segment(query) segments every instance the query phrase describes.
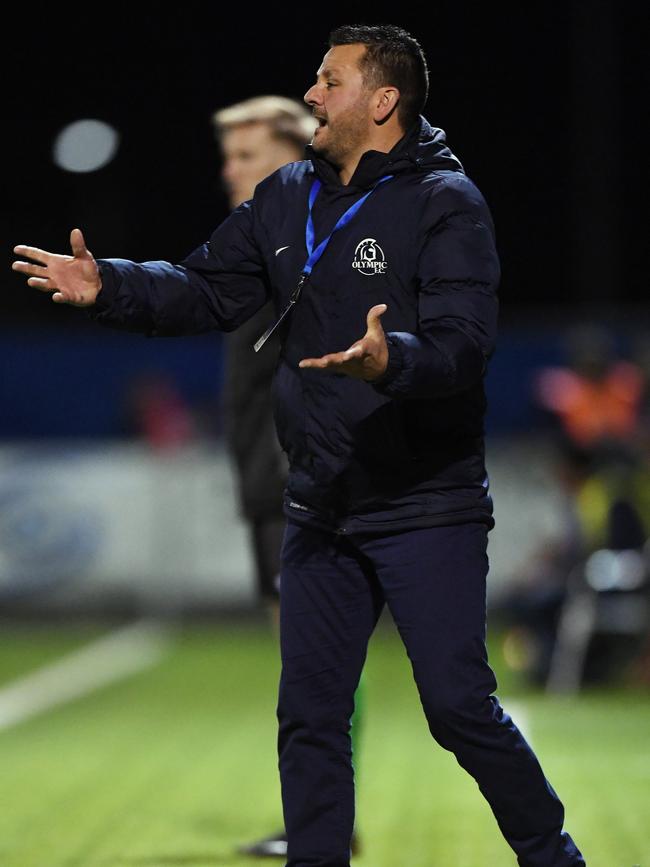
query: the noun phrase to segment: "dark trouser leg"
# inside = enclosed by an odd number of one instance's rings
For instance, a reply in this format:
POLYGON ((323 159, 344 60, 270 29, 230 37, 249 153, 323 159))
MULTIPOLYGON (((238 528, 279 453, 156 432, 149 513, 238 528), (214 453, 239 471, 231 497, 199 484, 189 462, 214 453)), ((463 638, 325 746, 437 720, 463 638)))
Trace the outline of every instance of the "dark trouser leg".
POLYGON ((433 736, 475 779, 491 807, 505 837, 517 855, 520 867, 567 867, 585 864, 572 839, 562 829, 565 810, 544 775, 535 754, 493 694, 497 683, 488 664, 485 643, 487 553, 487 528, 479 522, 461 525, 413 530, 359 541, 359 547, 371 560, 411 661, 422 704, 433 736))
POLYGON ((285 824, 288 836, 288 867, 348 867, 354 818, 354 788, 350 731, 350 722, 354 709, 354 695, 365 659, 367 644, 383 606, 381 591, 372 572, 363 566, 345 538, 289 523, 284 541, 280 601, 282 668, 278 705, 279 734, 278 747, 285 824))

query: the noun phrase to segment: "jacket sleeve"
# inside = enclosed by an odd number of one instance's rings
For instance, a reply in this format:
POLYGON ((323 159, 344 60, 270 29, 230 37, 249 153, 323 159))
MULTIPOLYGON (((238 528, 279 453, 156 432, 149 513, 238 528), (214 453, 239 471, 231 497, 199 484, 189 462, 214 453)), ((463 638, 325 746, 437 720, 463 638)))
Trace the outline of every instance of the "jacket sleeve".
POLYGON ((424 222, 424 237, 417 263, 418 299, 418 327, 415 333, 393 331, 386 334, 389 352, 388 366, 383 376, 371 383, 375 389, 386 396, 408 398, 447 397, 471 388, 481 380, 494 349, 498 310, 497 290, 500 272, 492 222, 487 206, 478 189, 464 176, 439 182, 430 195, 424 222))
POLYGON ((120 329, 145 333, 149 336, 168 336, 192 334, 213 330, 232 331, 252 316, 270 297, 270 287, 262 253, 263 228, 257 216, 254 198, 236 208, 205 242, 177 265, 164 261, 133 262, 121 259, 97 259, 103 285, 93 306, 87 310, 90 318, 102 324, 120 329))

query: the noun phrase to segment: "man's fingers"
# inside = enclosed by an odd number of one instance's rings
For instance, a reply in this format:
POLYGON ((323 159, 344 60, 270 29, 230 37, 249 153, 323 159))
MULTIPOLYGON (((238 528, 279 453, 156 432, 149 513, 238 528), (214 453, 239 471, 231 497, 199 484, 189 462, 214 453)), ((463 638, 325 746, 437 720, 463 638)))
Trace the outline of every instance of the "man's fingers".
POLYGON ((364 351, 362 344, 356 344, 347 350, 341 352, 329 354, 318 358, 314 358, 304 359, 299 362, 299 367, 303 368, 308 367, 321 369, 340 366, 346 362, 355 359, 363 357, 364 351))
POLYGON ((299 367, 303 368, 308 367, 319 368, 321 369, 341 363, 344 353, 336 353, 323 356, 319 358, 314 358, 304 359, 299 362, 299 367))
POLYGON ((28 275, 37 276, 46 276, 48 270, 46 266, 38 265, 37 264, 19 261, 12 262, 12 269, 28 275))
POLYGON ((26 256, 42 263, 46 265, 53 254, 50 253, 41 249, 25 245, 18 245, 14 247, 14 252, 20 255, 26 256))
POLYGON ((39 289, 41 291, 52 291, 58 288, 55 283, 51 280, 47 278, 34 277, 30 277, 27 281, 28 285, 35 288, 39 289))
POLYGON ((68 303, 74 306, 84 306, 82 305, 73 303, 70 298, 62 293, 57 291, 52 296, 52 301, 59 303, 68 303))
POLYGON ((81 257, 87 255, 88 253, 83 235, 81 230, 77 228, 71 229, 70 238, 70 243, 74 257, 81 257))
POLYGON ((16 261, 12 265, 12 269, 28 275, 27 283, 28 285, 41 291, 51 291, 58 288, 49 275, 48 268, 44 266, 38 265, 32 263, 16 261))
POLYGON ((372 330, 378 327, 381 328, 380 318, 387 310, 387 304, 378 304, 380 305, 375 305, 368 311, 367 318, 367 326, 368 330, 372 330))
POLYGON ((330 358, 330 356, 324 356, 320 358, 312 358, 304 359, 299 362, 299 368, 317 368, 322 369, 328 366, 330 358))

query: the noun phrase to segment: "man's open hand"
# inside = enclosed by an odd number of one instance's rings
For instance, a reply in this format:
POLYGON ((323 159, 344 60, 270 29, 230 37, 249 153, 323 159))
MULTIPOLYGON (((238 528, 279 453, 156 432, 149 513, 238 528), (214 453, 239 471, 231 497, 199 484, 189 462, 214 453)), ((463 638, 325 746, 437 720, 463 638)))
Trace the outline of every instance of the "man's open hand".
POLYGON ((34 260, 39 264, 17 261, 12 264, 12 269, 30 275, 27 284, 42 291, 53 292, 52 301, 79 306, 89 306, 93 304, 101 288, 101 280, 98 267, 92 255, 85 246, 83 235, 80 229, 73 229, 69 237, 73 256, 51 253, 34 247, 19 245, 14 248, 14 252, 34 260))
POLYGON ((365 335, 344 351, 330 354, 317 358, 302 359, 299 363, 299 367, 304 368, 327 369, 353 377, 368 381, 378 379, 386 370, 388 362, 388 348, 384 332, 379 318, 387 311, 387 305, 380 304, 372 307, 367 314, 367 330, 365 335))

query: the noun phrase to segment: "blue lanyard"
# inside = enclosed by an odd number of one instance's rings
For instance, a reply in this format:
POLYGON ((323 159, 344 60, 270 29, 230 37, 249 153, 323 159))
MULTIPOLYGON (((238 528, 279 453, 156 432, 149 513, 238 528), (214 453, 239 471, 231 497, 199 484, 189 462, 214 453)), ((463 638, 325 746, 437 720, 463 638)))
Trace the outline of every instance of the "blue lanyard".
POLYGON ((334 233, 349 223, 369 197, 379 185, 391 179, 394 175, 386 175, 376 182, 371 189, 345 211, 327 237, 314 249, 315 235, 312 213, 314 203, 322 185, 319 179, 315 178, 312 184, 309 195, 309 209, 305 234, 308 257, 296 286, 290 296, 290 300, 277 321, 262 335, 254 345, 254 351, 258 351, 290 312, 299 299, 304 285, 313 269, 324 253, 334 233))
POLYGON ((383 177, 364 195, 351 206, 339 219, 330 234, 314 249, 315 234, 312 213, 313 205, 321 187, 321 182, 317 178, 313 181, 309 197, 309 211, 306 226, 306 245, 309 256, 302 272, 303 275, 309 276, 314 266, 320 259, 328 245, 334 233, 348 224, 368 198, 380 184, 392 178, 392 174, 383 177))

